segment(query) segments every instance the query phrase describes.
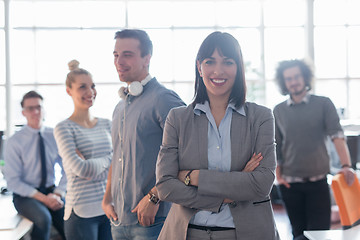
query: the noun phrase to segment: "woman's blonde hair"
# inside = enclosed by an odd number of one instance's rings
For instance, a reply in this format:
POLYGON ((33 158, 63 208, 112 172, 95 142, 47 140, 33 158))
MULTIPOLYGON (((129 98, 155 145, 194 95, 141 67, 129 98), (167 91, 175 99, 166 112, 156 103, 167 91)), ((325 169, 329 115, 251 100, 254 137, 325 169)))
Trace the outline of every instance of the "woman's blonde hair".
POLYGON ((70 88, 72 87, 72 83, 76 82, 75 81, 75 77, 83 74, 88 75, 92 77, 92 75, 87 70, 80 68, 79 67, 80 62, 74 59, 69 62, 68 65, 70 71, 67 75, 66 82, 66 86, 70 88))

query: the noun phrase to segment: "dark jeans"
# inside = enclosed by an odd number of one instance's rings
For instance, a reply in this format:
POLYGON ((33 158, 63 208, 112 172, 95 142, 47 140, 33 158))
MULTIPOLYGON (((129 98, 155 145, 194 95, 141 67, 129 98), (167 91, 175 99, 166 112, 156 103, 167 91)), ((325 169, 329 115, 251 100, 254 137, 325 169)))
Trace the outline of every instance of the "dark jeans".
POLYGON ((64 228, 64 223, 63 219, 64 213, 64 208, 56 211, 47 208, 44 204, 37 200, 33 198, 25 197, 15 194, 13 196, 13 202, 15 207, 19 214, 27 218, 34 223, 33 228, 31 234, 31 238, 38 240, 48 240, 50 237, 51 227, 52 223, 64 240, 65 239, 64 228))
POLYGON ((303 230, 326 230, 330 229, 331 219, 331 208, 330 191, 326 179, 325 179, 314 182, 296 183, 290 184, 291 188, 287 188, 283 185, 280 185, 280 190, 282 197, 292 228, 294 239, 306 239, 303 235, 303 230))
POLYGON ((96 216, 98 217, 84 218, 80 217, 72 211, 69 219, 65 221, 65 232, 66 238, 70 240, 74 239, 79 240, 112 240, 110 222, 106 216, 107 215, 96 216))

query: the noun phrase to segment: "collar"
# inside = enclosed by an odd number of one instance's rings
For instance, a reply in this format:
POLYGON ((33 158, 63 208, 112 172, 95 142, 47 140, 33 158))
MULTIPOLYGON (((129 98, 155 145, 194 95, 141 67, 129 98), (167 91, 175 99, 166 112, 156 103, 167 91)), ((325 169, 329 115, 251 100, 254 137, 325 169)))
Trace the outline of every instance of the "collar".
MULTIPOLYGON (((211 111, 210 110, 209 102, 205 101, 203 104, 199 103, 197 103, 193 110, 196 115, 200 115, 202 111, 204 113, 211 111)), ((237 109, 233 103, 229 103, 227 107, 228 110, 229 108, 235 111, 244 116, 246 116, 246 114, 243 106, 237 109)))
POLYGON ((40 129, 37 129, 33 128, 26 124, 24 127, 26 129, 32 133, 38 134, 39 132, 42 133, 43 133, 45 129, 44 125, 41 126, 40 129))
MULTIPOLYGON (((297 103, 299 104, 304 103, 306 104, 309 103, 310 99, 310 95, 308 91, 306 94, 300 102, 301 103, 297 103)), ((288 106, 294 105, 298 104, 296 103, 290 98, 292 97, 289 97, 289 98, 286 103, 287 103, 288 106)))

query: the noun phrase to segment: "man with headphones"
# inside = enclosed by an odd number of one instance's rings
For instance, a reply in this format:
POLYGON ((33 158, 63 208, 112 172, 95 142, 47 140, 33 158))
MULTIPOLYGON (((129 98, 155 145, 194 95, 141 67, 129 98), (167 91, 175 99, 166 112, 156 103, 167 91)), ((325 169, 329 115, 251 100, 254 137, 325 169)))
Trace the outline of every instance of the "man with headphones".
POLYGON ((112 138, 114 151, 105 194, 103 200, 103 208, 107 216, 111 221, 113 239, 157 239, 170 207, 169 203, 159 201, 158 195, 155 186, 155 171, 157 156, 162 142, 163 128, 168 113, 171 108, 185 105, 178 95, 165 87, 149 74, 149 66, 153 48, 151 40, 144 30, 126 29, 115 33, 114 63, 121 82, 125 82, 128 86, 120 88, 119 93, 121 99, 115 108, 113 115, 112 130, 112 138))

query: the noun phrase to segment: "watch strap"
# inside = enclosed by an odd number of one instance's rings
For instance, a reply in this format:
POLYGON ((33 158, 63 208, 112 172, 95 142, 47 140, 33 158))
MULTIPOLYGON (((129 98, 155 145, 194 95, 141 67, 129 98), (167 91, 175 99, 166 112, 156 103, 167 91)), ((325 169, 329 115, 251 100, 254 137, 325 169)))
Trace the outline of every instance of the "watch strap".
POLYGON ((190 173, 191 174, 193 170, 190 170, 186 175, 184 181, 184 182, 186 186, 189 186, 191 181, 190 177, 190 173))
POLYGON ((160 203, 160 199, 152 192, 150 190, 148 194, 149 198, 149 202, 151 202, 155 204, 156 205, 158 205, 160 203))

